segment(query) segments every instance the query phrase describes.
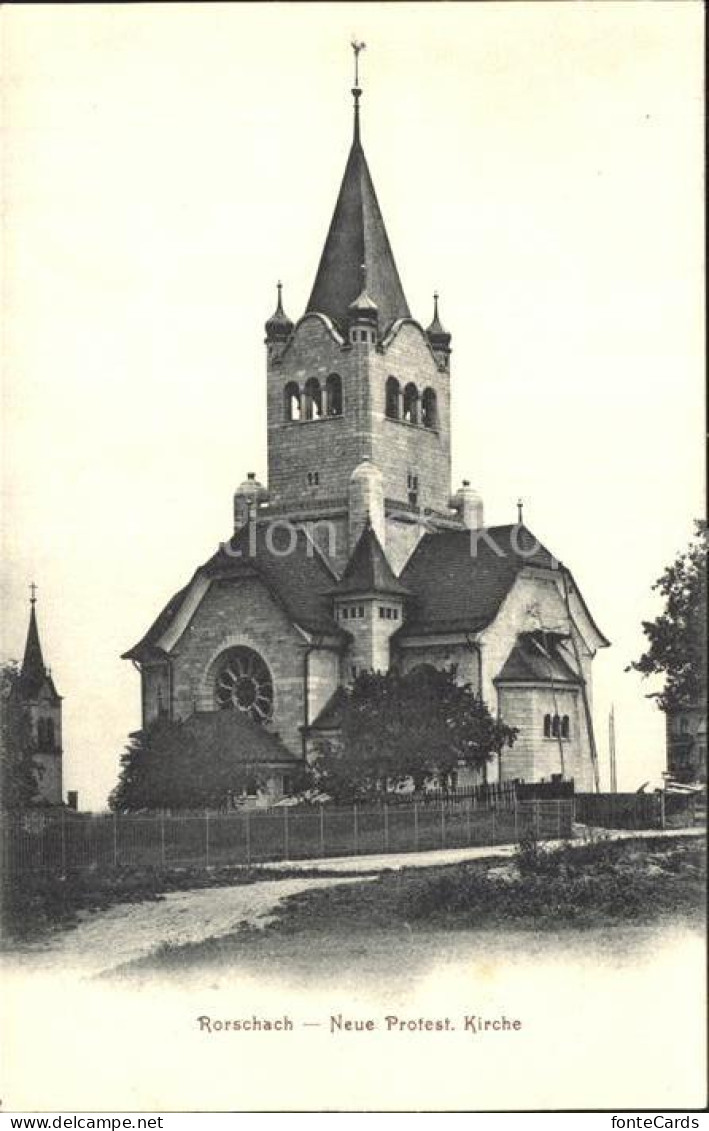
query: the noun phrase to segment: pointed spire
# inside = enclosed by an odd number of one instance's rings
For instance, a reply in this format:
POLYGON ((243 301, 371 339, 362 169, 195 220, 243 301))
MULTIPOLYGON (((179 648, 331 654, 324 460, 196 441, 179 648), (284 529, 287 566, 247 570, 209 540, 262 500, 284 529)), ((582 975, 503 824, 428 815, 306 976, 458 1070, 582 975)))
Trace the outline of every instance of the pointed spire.
POLYGON ((358 55, 365 45, 354 41, 352 46, 355 53, 354 118, 354 136, 338 197, 306 311, 328 315, 344 334, 349 322, 349 309, 361 292, 360 271, 362 264, 366 264, 368 275, 368 298, 378 306, 381 329, 387 329, 395 320, 411 316, 409 311, 360 139, 360 103, 361 91, 357 66, 358 55))
POLYGON ((35 608, 36 604, 36 586, 33 582, 30 588, 30 616, 27 636, 21 672, 22 689, 26 693, 38 690, 46 676, 44 661, 40 642, 35 608))
POLYGON ((268 320, 265 325, 266 337, 267 342, 284 341, 289 337, 293 329, 293 323, 284 312, 282 300, 282 282, 279 280, 277 284, 277 306, 275 312, 268 320))
POLYGON ((432 321, 426 332, 430 343, 433 350, 448 355, 450 351, 451 334, 445 329, 440 319, 438 301, 439 303, 439 296, 438 292, 434 292, 434 312, 432 321))

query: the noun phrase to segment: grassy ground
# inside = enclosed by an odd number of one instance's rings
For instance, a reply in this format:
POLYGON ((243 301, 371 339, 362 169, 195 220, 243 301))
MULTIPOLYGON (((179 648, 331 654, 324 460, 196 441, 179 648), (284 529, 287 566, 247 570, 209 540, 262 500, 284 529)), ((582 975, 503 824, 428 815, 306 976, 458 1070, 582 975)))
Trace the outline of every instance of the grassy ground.
POLYGON ((76 925, 80 913, 104 910, 118 903, 157 900, 169 892, 252 884, 265 879, 280 880, 295 876, 344 874, 339 872, 330 873, 325 869, 302 870, 231 867, 209 868, 195 866, 170 871, 146 867, 128 867, 102 872, 94 870, 70 871, 64 879, 50 872, 39 872, 3 877, 0 906, 1 945, 11 948, 19 943, 39 940, 55 931, 76 925))
POLYGON ((337 954, 341 965, 349 956, 354 964, 386 960, 387 951, 401 955, 400 941, 435 936, 439 952, 442 939, 490 931, 552 937, 560 932, 599 936, 612 946, 623 932, 631 938, 633 928, 702 924, 705 911, 705 845, 696 840, 601 841, 595 844, 546 849, 531 842, 522 845, 513 860, 481 861, 436 868, 386 873, 361 885, 335 886, 294 895, 278 909, 275 920, 263 930, 249 929, 189 946, 166 947, 133 967, 136 976, 242 965, 262 968, 285 961, 308 969, 316 959, 337 954))

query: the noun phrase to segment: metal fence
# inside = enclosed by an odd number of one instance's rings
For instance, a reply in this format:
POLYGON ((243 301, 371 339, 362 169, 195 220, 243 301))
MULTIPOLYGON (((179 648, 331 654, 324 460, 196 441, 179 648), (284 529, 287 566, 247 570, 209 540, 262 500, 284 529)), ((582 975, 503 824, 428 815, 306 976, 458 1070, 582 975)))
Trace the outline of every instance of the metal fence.
POLYGON ((698 821, 698 810, 696 796, 677 794, 663 791, 652 793, 606 793, 602 794, 580 793, 575 794, 575 806, 576 820, 581 823, 602 828, 633 829, 659 829, 692 826, 698 821))
POLYGON ((515 843, 527 833, 546 840, 571 835, 574 802, 564 799, 545 801, 536 799, 507 807, 476 805, 474 801, 340 807, 317 806, 184 814, 99 815, 35 811, 3 817, 1 844, 4 869, 14 873, 43 870, 65 874, 72 870, 136 866, 161 867, 250 865, 271 862, 515 843))

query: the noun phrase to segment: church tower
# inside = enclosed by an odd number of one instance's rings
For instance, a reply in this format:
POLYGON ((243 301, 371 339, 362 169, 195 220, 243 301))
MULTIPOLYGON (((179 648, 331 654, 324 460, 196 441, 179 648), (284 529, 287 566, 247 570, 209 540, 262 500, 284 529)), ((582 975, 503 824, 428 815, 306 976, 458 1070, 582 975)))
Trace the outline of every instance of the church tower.
POLYGON ((38 800, 57 805, 62 803, 62 699, 57 692, 49 669, 45 667, 39 635, 36 613, 36 587, 33 583, 31 587, 30 615, 24 655, 18 683, 19 695, 28 715, 30 740, 33 748, 33 758, 40 771, 38 775, 38 800))
MULTIPOLYGON (((294 520, 335 521, 344 517, 333 559, 340 570, 352 553, 363 523, 348 521, 354 474, 367 462, 378 471, 387 523, 376 531, 392 557, 394 568, 400 568, 413 547, 413 532, 402 537, 396 527, 411 525, 414 514, 436 520, 456 521, 450 509, 450 334, 441 326, 436 299, 434 318, 427 331, 410 314, 362 145, 360 123, 361 88, 354 81, 354 133, 344 175, 306 311, 294 325, 284 313, 280 283, 276 311, 266 324, 269 512, 294 520)), ((370 515, 376 528, 378 516, 370 515)))

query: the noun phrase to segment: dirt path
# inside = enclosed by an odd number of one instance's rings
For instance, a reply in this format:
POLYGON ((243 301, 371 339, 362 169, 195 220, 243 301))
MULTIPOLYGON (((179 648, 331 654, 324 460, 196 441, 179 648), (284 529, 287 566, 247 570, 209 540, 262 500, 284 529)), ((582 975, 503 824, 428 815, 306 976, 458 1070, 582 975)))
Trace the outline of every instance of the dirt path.
MULTIPOLYGON (((157 902, 121 903, 103 912, 87 914, 77 927, 52 937, 49 942, 30 947, 17 956, 22 965, 46 972, 71 970, 94 976, 145 956, 164 944, 183 945, 234 932, 241 923, 265 927, 278 903, 289 896, 308 889, 354 881, 343 876, 318 878, 308 877, 279 880, 267 880, 248 885, 220 887, 169 893, 157 902)), ((357 883, 365 878, 357 876, 357 883)))
MULTIPOLYGON (((267 866, 272 870, 319 867, 349 875, 310 876, 259 881, 249 885, 215 887, 169 893, 156 902, 121 903, 105 911, 85 915, 77 927, 52 936, 48 942, 29 947, 10 961, 48 972, 76 970, 91 975, 99 974, 148 955, 163 945, 184 945, 231 933, 242 924, 265 926, 280 901, 305 890, 343 883, 362 882, 367 875, 352 876, 352 872, 392 869, 433 867, 476 859, 511 856, 515 846, 507 845, 325 860, 286 862, 267 866)), ((629 837, 705 835, 702 829, 665 832, 614 832, 609 834, 614 840, 629 837)))

